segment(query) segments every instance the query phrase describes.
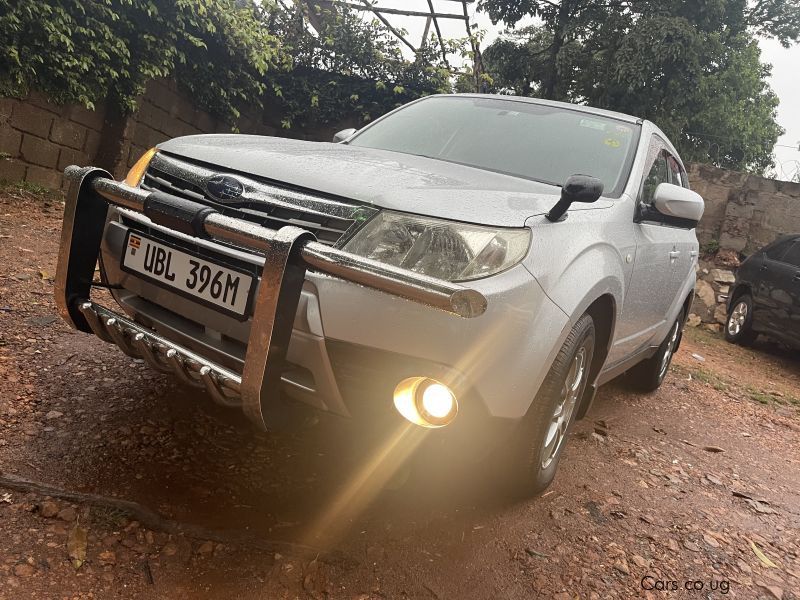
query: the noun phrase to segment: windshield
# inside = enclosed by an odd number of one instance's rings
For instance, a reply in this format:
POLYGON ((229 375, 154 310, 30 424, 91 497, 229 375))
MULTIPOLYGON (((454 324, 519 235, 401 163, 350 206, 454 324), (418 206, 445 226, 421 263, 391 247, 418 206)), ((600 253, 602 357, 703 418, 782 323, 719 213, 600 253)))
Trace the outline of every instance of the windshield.
POLYGON ((458 163, 560 186, 571 174, 582 174, 597 177, 604 183, 604 196, 615 197, 620 195, 626 183, 638 138, 639 126, 615 119, 563 108, 505 99, 445 96, 429 98, 409 105, 368 127, 349 141, 349 145, 394 151, 458 163))

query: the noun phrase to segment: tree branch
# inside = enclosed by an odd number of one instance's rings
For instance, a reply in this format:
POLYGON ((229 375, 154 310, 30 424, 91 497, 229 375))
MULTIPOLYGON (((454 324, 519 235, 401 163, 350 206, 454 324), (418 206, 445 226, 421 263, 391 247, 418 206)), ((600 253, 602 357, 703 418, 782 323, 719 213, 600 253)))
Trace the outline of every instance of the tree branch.
POLYGON ((75 492, 5 473, 0 476, 0 487, 24 493, 32 493, 86 505, 117 510, 129 515, 148 529, 196 539, 209 540, 221 543, 246 546, 272 553, 277 552, 302 556, 313 556, 324 562, 342 564, 351 567, 358 562, 354 559, 338 551, 327 552, 315 547, 279 540, 269 540, 245 533, 232 531, 226 532, 211 530, 195 525, 181 523, 167 519, 148 508, 135 502, 88 493, 75 492))

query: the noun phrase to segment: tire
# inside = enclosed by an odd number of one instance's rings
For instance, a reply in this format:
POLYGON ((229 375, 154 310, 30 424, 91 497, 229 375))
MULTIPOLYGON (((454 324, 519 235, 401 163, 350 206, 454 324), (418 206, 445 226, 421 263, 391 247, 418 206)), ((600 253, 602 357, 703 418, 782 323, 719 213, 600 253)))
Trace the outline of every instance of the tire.
POLYGON ((595 348, 595 326, 591 315, 585 314, 578 321, 568 335, 536 396, 532 405, 516 432, 512 445, 511 471, 507 475, 513 495, 528 497, 541 493, 552 483, 570 429, 580 408, 580 403, 588 380, 595 348))
POLYGON ((753 310, 753 302, 752 297, 748 292, 737 297, 731 304, 727 318, 724 331, 726 340, 732 343, 743 345, 748 345, 755 341, 758 335, 752 328, 753 310))
POLYGON ((684 319, 682 311, 670 329, 666 337, 655 354, 650 358, 639 363, 628 371, 627 380, 632 388, 640 392, 647 393, 653 392, 659 388, 665 379, 675 351, 680 343, 684 319))

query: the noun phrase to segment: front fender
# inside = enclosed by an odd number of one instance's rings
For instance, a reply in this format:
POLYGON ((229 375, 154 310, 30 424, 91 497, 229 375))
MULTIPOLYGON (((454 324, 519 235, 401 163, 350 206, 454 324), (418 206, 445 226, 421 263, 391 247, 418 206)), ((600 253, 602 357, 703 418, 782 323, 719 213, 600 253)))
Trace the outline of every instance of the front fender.
POLYGON ((632 256, 636 246, 628 233, 622 226, 607 222, 594 223, 591 216, 587 217, 571 215, 567 221, 553 224, 537 223, 540 217, 533 217, 528 220, 534 231, 531 251, 525 265, 551 300, 568 315, 571 327, 599 296, 611 295, 615 309, 614 322, 618 317, 622 306, 629 273, 625 270, 626 256, 632 256), (587 245, 587 240, 597 240, 587 245), (613 243, 605 240, 618 240, 613 243))

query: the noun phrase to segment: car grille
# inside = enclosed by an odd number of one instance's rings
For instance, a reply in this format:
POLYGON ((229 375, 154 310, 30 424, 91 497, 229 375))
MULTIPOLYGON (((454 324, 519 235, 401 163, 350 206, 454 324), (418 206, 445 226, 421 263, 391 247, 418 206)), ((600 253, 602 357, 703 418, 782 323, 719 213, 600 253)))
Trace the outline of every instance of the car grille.
POLYGON ((372 207, 311 194, 275 185, 248 175, 232 175, 244 185, 244 193, 233 201, 220 202, 210 197, 204 190, 204 182, 215 175, 231 173, 212 166, 177 158, 158 152, 151 162, 145 174, 141 187, 146 190, 159 191, 212 206, 222 214, 247 220, 272 229, 278 229, 287 225, 297 226, 313 233, 319 242, 329 245, 335 245, 349 236, 377 211, 372 207))

